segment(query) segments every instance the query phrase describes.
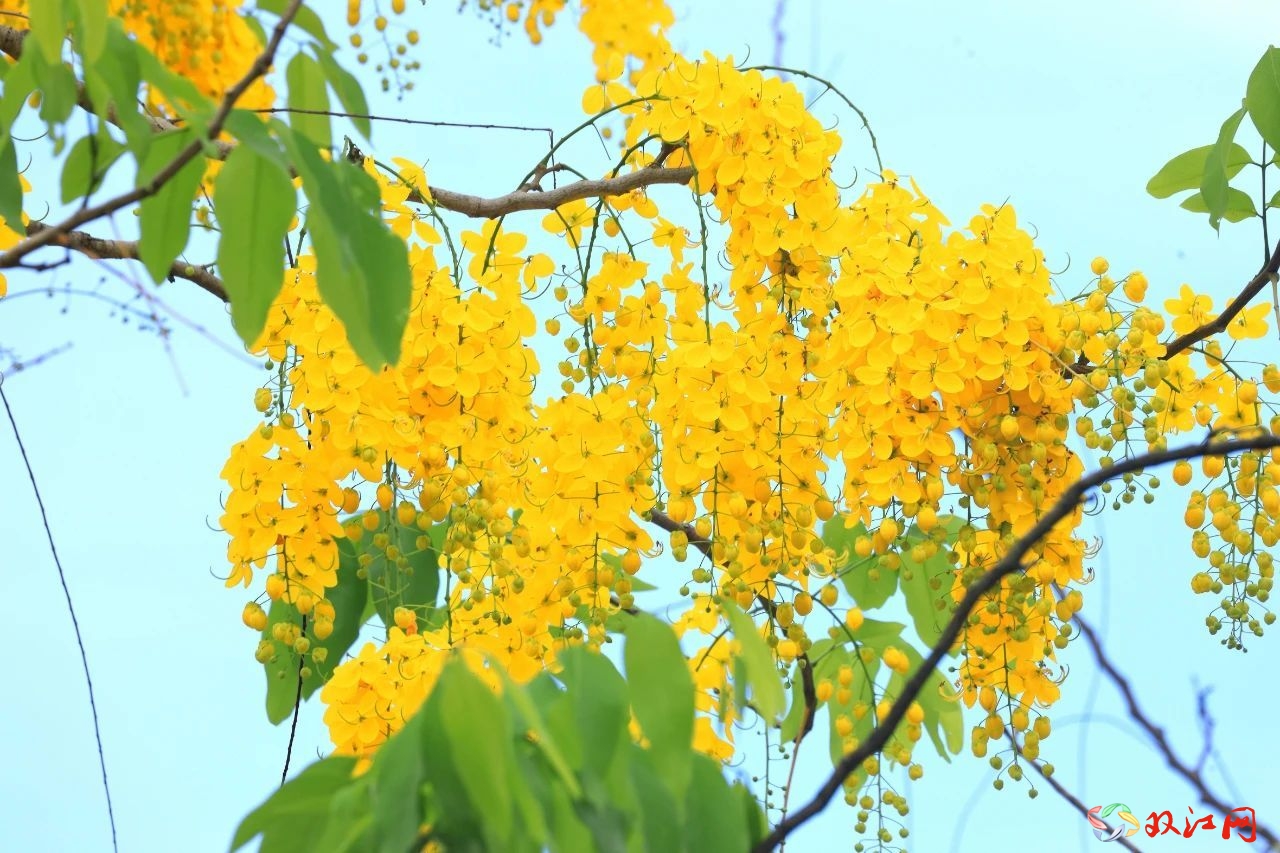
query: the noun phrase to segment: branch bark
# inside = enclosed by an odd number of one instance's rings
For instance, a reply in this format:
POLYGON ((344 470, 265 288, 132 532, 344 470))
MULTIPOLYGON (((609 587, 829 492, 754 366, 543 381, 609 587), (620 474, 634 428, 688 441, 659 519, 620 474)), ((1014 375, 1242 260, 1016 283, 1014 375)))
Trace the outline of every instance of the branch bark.
POLYGON ((1023 560, 1034 546, 1078 507, 1089 491, 1112 479, 1158 465, 1210 455, 1226 455, 1245 451, 1280 447, 1280 436, 1264 435, 1253 438, 1224 441, 1209 440, 1188 447, 1145 454, 1122 460, 1076 481, 1021 539, 1016 541, 1001 560, 969 586, 937 641, 919 668, 913 672, 883 720, 857 748, 842 758, 828 778, 809 802, 775 826, 771 833, 753 848, 754 853, 769 853, 792 832, 822 811, 840 789, 844 780, 866 760, 882 750, 938 665, 958 640, 970 615, 978 605, 981 598, 998 585, 1003 578, 1025 570, 1023 560))
MULTIPOLYGON (((110 240, 98 237, 82 231, 72 231, 54 236, 51 244, 80 252, 90 258, 104 260, 140 260, 137 241, 110 240)), ((170 277, 189 280, 226 303, 230 300, 220 278, 203 267, 175 261, 169 272, 170 277)), ((30 222, 26 229, 28 236, 35 236, 54 229, 37 222, 30 222)))
POLYGON ((642 169, 612 178, 581 180, 549 190, 517 191, 502 196, 487 198, 461 193, 434 186, 429 190, 432 200, 438 207, 476 218, 495 218, 515 212, 533 210, 552 210, 569 202, 587 198, 622 195, 637 189, 662 184, 688 184, 695 175, 693 167, 659 167, 642 169))

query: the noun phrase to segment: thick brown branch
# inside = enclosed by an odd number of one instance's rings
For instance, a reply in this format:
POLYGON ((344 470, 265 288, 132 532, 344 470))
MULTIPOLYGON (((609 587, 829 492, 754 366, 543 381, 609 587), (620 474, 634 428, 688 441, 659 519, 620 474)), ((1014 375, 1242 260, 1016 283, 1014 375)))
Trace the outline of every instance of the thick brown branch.
MULTIPOLYGON (((1102 670, 1113 682, 1124 700, 1129 717, 1145 731, 1169 767, 1191 787, 1202 802, 1223 814, 1229 813, 1234 808, 1210 791, 1198 769, 1190 767, 1175 753, 1163 730, 1152 721, 1139 704, 1130 683, 1104 652, 1099 638, 1093 628, 1077 614, 1073 620, 1090 647, 1102 670)), ((1266 840, 1273 850, 1280 849, 1280 839, 1273 830, 1255 821, 1256 834, 1266 840)))
MULTIPOLYGON (((32 235, 0 255, 0 268, 15 267, 28 254, 55 241, 75 228, 155 194, 186 165, 203 152, 203 140, 193 140, 150 180, 133 190, 93 206, 81 208, 57 225, 47 227, 37 235, 32 235)), ((236 102, 254 82, 266 73, 290 23, 300 7, 303 0, 291 0, 274 29, 266 46, 240 80, 226 92, 205 133, 206 140, 216 140, 236 102)))
MULTIPOLYGON (((797 658, 797 665, 800 675, 805 714, 794 741, 798 745, 812 728, 818 704, 812 664, 807 655, 802 652, 797 658)), ((692 525, 682 525, 662 512, 654 510, 649 513, 649 521, 670 533, 678 530, 685 533, 690 543, 711 560, 712 550, 710 541, 700 536, 692 525)), ((757 593, 756 600, 765 611, 771 620, 776 619, 776 604, 766 596, 757 593)))
POLYGON ((1212 440, 1188 447, 1145 454, 1119 461, 1074 482, 1025 535, 1012 544, 1003 558, 971 584, 924 661, 911 675, 882 721, 858 747, 843 757, 812 799, 804 806, 776 825, 769 835, 755 846, 754 853, 769 853, 797 828, 821 812, 840 789, 845 779, 859 768, 865 760, 880 753, 939 664, 958 641, 970 616, 981 600, 1007 576, 1024 571, 1023 561, 1034 546, 1078 507, 1089 491, 1115 478, 1166 463, 1210 455, 1226 455, 1245 451, 1280 447, 1280 437, 1265 435, 1259 437, 1229 441, 1212 440))
MULTIPOLYGON (((137 241, 110 240, 94 236, 80 230, 54 236, 52 244, 79 252, 91 258, 108 260, 140 260, 137 241)), ((230 301, 220 278, 201 266, 190 265, 182 262, 174 262, 169 271, 170 277, 191 281, 224 302, 230 301)), ((41 223, 33 222, 28 224, 26 231, 30 237, 50 229, 41 223)))
POLYGON ((430 188, 430 194, 436 206, 473 217, 482 218, 495 218, 518 211, 537 210, 551 210, 569 202, 587 198, 621 195, 645 187, 662 184, 688 184, 694 177, 693 167, 660 167, 642 169, 613 178, 577 181, 551 190, 516 191, 503 196, 484 198, 435 187, 430 188))

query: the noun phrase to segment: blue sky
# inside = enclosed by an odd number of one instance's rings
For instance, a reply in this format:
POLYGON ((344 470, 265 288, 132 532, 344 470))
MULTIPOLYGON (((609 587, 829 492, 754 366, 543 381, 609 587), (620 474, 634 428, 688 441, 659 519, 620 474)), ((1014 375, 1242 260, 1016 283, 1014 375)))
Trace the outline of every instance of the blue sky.
MULTIPOLYGON (((122 851, 225 851, 236 822, 277 785, 289 731, 266 723, 254 636, 239 623, 244 593, 223 589, 226 537, 215 529, 226 450, 257 423, 251 397, 263 371, 240 353, 223 306, 185 282, 147 288, 179 321, 167 343, 95 297, 20 295, 53 284, 128 298, 141 268, 76 263, 44 275, 14 274, 0 309, 0 344, 30 358, 67 343, 70 350, 4 381, 50 516, 92 665, 122 851)), ((1280 8, 1265 0, 1085 2, 1055 5, 997 2, 903 4, 791 0, 784 14, 783 62, 826 76, 844 89, 871 119, 886 166, 913 177, 955 223, 964 223, 985 202, 1013 204, 1070 293, 1086 285, 1088 259, 1105 254, 1117 270, 1143 269, 1161 299, 1186 282, 1223 302, 1256 271, 1262 256, 1257 226, 1226 227, 1218 237, 1201 218, 1145 195, 1145 181, 1173 154, 1213 140, 1220 122, 1238 106, 1249 71, 1280 26, 1280 8)), ((1228 774, 1210 764, 1205 777, 1236 805, 1252 805, 1272 827, 1280 823, 1273 769, 1280 752, 1268 724, 1280 655, 1273 635, 1253 642, 1247 655, 1226 652, 1202 627, 1207 603, 1191 594, 1187 579, 1197 567, 1180 520, 1185 496, 1170 483, 1155 504, 1091 518, 1087 534, 1104 540, 1084 610, 1176 749, 1193 759, 1202 741, 1195 710, 1196 685, 1212 686, 1213 738, 1228 774)), ((0 562, 0 641, 10 652, 0 724, 9 739, 0 783, 0 846, 18 851, 107 850, 109 838, 85 689, 70 623, 16 444, 0 427, 0 513, 5 550, 0 562)), ((579 97, 591 74, 588 46, 566 16, 534 50, 518 34, 494 43, 492 27, 450 1, 409 7, 423 36, 416 90, 400 101, 371 93, 376 113, 440 120, 572 128, 579 120, 579 97)), ((1081 643, 1064 655, 1070 671, 1044 752, 1068 787, 1089 804, 1125 801, 1138 812, 1204 810, 1147 747, 1081 643)), ((1048 789, 1030 801, 1022 784, 995 793, 986 762, 962 756, 950 766, 926 757, 926 777, 910 787, 912 851, 1086 850, 1096 845, 1079 817, 1048 789)), ((403 127, 386 124, 376 127, 372 151, 423 161, 439 185, 482 194, 508 192, 544 150, 545 134, 403 127)), ((774 2, 684 1, 673 39, 682 50, 774 60, 774 2)), ((852 814, 836 805, 788 845, 795 851, 849 850, 852 814)), ((844 130, 844 162, 865 171, 875 163, 853 118, 828 95, 819 104, 844 130)), ((328 749, 318 703, 305 706, 295 747, 294 770, 328 749)), ((827 771, 825 751, 815 747, 802 762, 794 796, 804 799, 827 771)), ((1143 850, 1229 849, 1216 837, 1140 839, 1143 850)), ((52 198, 56 180, 45 151, 33 145, 36 198, 52 198)), ((1280 360, 1273 337, 1253 349, 1259 359, 1280 360)), ((131 215, 95 232, 131 234, 131 215)), ((580 168, 602 170, 605 163, 583 159, 580 168)))

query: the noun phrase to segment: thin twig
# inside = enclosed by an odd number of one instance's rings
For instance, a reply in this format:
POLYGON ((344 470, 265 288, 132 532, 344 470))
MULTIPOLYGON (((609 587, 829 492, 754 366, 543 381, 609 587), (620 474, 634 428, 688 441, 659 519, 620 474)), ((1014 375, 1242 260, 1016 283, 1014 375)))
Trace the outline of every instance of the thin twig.
MULTIPOLYGON (((1041 766, 1034 760, 1026 759, 1025 764, 1035 771, 1052 789, 1081 813, 1086 819, 1096 820, 1107 826, 1108 830, 1114 832, 1114 828, 1099 816, 1090 814, 1090 809, 1077 797, 1062 785, 1060 781, 1053 776, 1046 774, 1041 766)), ((1140 853, 1140 849, 1124 836, 1118 836, 1112 839, 1125 849, 1140 853)), ((1012 730, 1006 727, 1005 734, 1012 744, 1015 752, 1021 757, 1025 758, 1012 730)))
POLYGON ((375 114, 353 113, 339 111, 306 109, 284 106, 286 107, 257 108, 251 111, 260 114, 290 114, 313 115, 405 124, 407 125, 489 130, 494 129, 554 134, 553 128, 543 127, 489 123, 478 123, 416 119, 375 114))
MULTIPOLYGON (((292 719, 284 764, 281 777, 280 786, 283 787, 287 779, 302 701, 304 682, 303 671, 305 656, 299 655, 297 688, 293 710, 292 719)), ((303 614, 301 624, 301 631, 305 636, 307 621, 307 617, 303 614)))
MULTIPOLYGON (((1100 667, 1116 686, 1125 702, 1129 717, 1144 730, 1169 767, 1193 789, 1201 802, 1225 814, 1231 812, 1233 807, 1209 790, 1199 770, 1189 766, 1177 756, 1167 738, 1163 729, 1156 725, 1141 707, 1128 680, 1104 652, 1097 634, 1089 624, 1076 614, 1073 620, 1091 648, 1100 667)), ((1272 849, 1280 848, 1280 842, 1275 831, 1255 820, 1256 834, 1267 841, 1272 849)))
POLYGON ((72 623, 87 687, 94 732, 107 807, 113 850, 118 851, 117 833, 106 764, 93 684, 82 635, 62 564, 56 548, 47 513, 28 455, 12 410, 3 388, 4 376, 0 373, 0 399, 6 412, 35 496, 46 536, 72 623))

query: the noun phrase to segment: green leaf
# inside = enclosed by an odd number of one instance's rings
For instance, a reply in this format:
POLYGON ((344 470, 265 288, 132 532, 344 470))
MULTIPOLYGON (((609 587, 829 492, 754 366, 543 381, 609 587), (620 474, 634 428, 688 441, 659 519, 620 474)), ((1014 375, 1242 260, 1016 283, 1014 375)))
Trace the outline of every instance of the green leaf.
POLYGON ((626 683, 608 659, 581 647, 568 648, 558 659, 563 668, 560 677, 566 686, 572 706, 576 731, 581 740, 584 769, 602 778, 606 777, 613 762, 627 742, 630 713, 626 683))
POLYGON ((1227 162, 1236 132, 1245 114, 1243 107, 1230 116, 1223 124, 1217 141, 1206 157, 1204 174, 1201 185, 1201 191, 1208 211, 1211 226, 1217 231, 1229 204, 1227 162))
POLYGON ((411 717, 403 728, 385 742, 376 753, 372 769, 368 773, 372 816, 375 824, 379 853, 402 853, 409 849, 423 821, 422 800, 418 793, 424 776, 422 731, 426 723, 424 715, 418 714, 411 717))
MULTIPOLYGON (((960 754, 964 747, 964 734, 963 711, 959 698, 951 684, 939 673, 935 672, 926 683, 917 699, 925 713, 923 725, 940 756, 950 762, 950 756, 960 754)), ((913 661, 913 666, 920 666, 917 662, 913 661)))
POLYGON ((492 850, 509 850, 514 827, 513 816, 513 795, 511 789, 513 765, 511 720, 499 698, 474 675, 462 660, 455 658, 446 665, 436 688, 444 691, 440 701, 440 715, 454 754, 461 758, 454 764, 466 794, 475 810, 484 814, 484 833, 492 850))
POLYGON ((883 621, 864 617, 863 623, 857 630, 852 632, 856 640, 860 643, 878 651, 882 650, 891 644, 902 646, 901 631, 906 626, 902 623, 883 621))
MULTIPOLYGON (((1148 183, 1146 189, 1155 198, 1166 198, 1176 193, 1199 188, 1203 179, 1206 159, 1214 145, 1206 145, 1180 154, 1169 161, 1148 183)), ((1233 142, 1228 151, 1226 162, 1228 178, 1234 177, 1250 160, 1248 153, 1243 147, 1233 142)))
POLYGON ((604 804, 587 801, 579 801, 574 804, 577 817, 591 833, 593 844, 589 848, 600 853, 627 853, 627 841, 626 828, 623 815, 616 809, 604 804))
POLYGON ((139 70, 143 80, 163 94, 170 103, 187 121, 188 125, 205 125, 213 117, 214 103, 207 97, 185 76, 175 73, 161 63, 155 55, 139 46, 135 51, 139 70))
POLYGON ((517 686, 503 670, 505 689, 503 694, 523 723, 525 729, 533 731, 537 737, 535 747, 544 757, 569 795, 576 798, 582 795, 578 782, 562 752, 560 740, 551 735, 548 724, 544 721, 542 709, 548 707, 553 698, 568 707, 564 694, 555 686, 549 675, 544 674, 525 687, 517 686))
MULTIPOLYGON (((307 620, 307 636, 313 649, 325 649, 325 659, 322 664, 310 656, 307 662, 310 672, 303 680, 300 699, 305 700, 323 686, 357 638, 364 619, 362 611, 368 595, 367 582, 359 577, 359 567, 355 549, 347 538, 336 540, 339 561, 336 586, 326 591, 326 599, 334 606, 335 614, 332 632, 323 641, 316 636, 312 617, 307 620)), ((261 639, 272 643, 276 655, 263 666, 267 681, 266 708, 269 721, 276 725, 289 718, 298 699, 299 657, 290 645, 275 640, 273 633, 275 624, 285 622, 298 626, 302 626, 302 615, 294 605, 278 600, 272 603, 261 639)))
MULTIPOLYGON (((296 26, 309 34, 330 51, 335 50, 338 46, 328 37, 320 17, 310 8, 304 5, 299 8, 291 22, 291 26, 296 26)), ((258 0, 257 9, 268 12, 281 17, 288 4, 288 0, 258 0)))
POLYGON ((390 513, 378 510, 381 522, 379 530, 388 534, 390 542, 398 547, 408 566, 401 568, 396 561, 387 560, 385 551, 371 547, 368 535, 356 547, 357 554, 366 552, 372 558, 367 567, 370 596, 376 611, 386 626, 394 626, 394 612, 397 607, 408 607, 416 613, 419 630, 430 630, 440 584, 439 549, 446 525, 435 525, 428 531, 400 525, 390 513), (419 538, 426 536, 425 548, 419 548, 419 538))
POLYGON ((726 781, 719 765, 707 756, 697 754, 694 758, 692 780, 687 798, 686 813, 692 817, 686 824, 686 849, 700 853, 740 853, 749 849, 748 825, 739 797, 726 781))
POLYGON ((16 152, 9 134, 0 128, 0 218, 19 234, 23 233, 22 223, 23 189, 18 170, 16 152))
POLYGON ((1251 73, 1246 88, 1245 106, 1253 123, 1264 140, 1272 149, 1280 150, 1280 49, 1270 45, 1263 54, 1260 60, 1251 73))
MULTIPOLYGON (((1247 193, 1233 187, 1227 187, 1227 200, 1225 208, 1222 212, 1222 217, 1233 224, 1258 215, 1252 199, 1247 193)), ((1179 206, 1186 210, 1198 213, 1209 213, 1209 209, 1202 194, 1198 192, 1187 197, 1179 206)))
POLYGON ((806 711, 803 690, 803 684, 799 668, 801 664, 797 661, 797 668, 792 678, 791 695, 791 700, 787 715, 780 724, 779 729, 780 742, 786 743, 794 741, 803 724, 806 711))
POLYGON ((95 112, 99 116, 114 115, 126 137, 134 157, 140 162, 146 157, 154 130, 135 105, 141 79, 139 55, 144 50, 125 33, 119 20, 113 19, 108 22, 105 34, 106 46, 98 61, 84 68, 84 82, 95 112))
POLYGON ((267 123, 258 115, 251 111, 242 109, 234 109, 229 114, 224 126, 240 143, 251 148, 261 156, 275 163, 287 172, 289 167, 289 162, 280 145, 270 133, 267 123))
POLYGON ((76 0, 76 17, 77 49, 81 56, 86 67, 100 60, 105 48, 109 16, 108 11, 107 0, 76 0))
POLYGON ((86 198, 99 188, 106 173, 125 150, 125 146, 114 139, 102 125, 98 133, 81 137, 72 147, 64 164, 61 179, 61 199, 63 203, 68 203, 75 199, 86 198))
MULTIPOLYGON (((417 715, 423 717, 421 746, 426 783, 423 788, 428 819, 439 818, 433 821, 433 828, 449 848, 448 839, 456 835, 469 836, 472 842, 480 837, 480 824, 484 817, 483 811, 478 811, 463 786, 459 773, 459 765, 469 759, 459 752, 459 746, 449 736, 444 723, 443 704, 452 679, 444 680, 443 675, 417 715)), ((473 843, 470 849, 478 849, 473 843)))
POLYGON ((293 129, 310 139, 312 143, 326 149, 332 146, 330 117, 326 114, 329 110, 329 102, 324 74, 319 64, 305 53, 296 53, 289 63, 286 72, 288 87, 288 106, 290 110, 290 123, 293 129))
POLYGON ((45 61, 50 64, 61 63, 62 44, 66 34, 67 26, 63 0, 29 0, 28 9, 31 38, 38 47, 45 61))
POLYGON ((308 620, 308 634, 312 649, 325 649, 325 662, 308 661, 312 673, 303 682, 303 699, 307 699, 327 681, 357 638, 363 623, 362 611, 368 596, 368 581, 359 577, 359 564, 354 546, 348 539, 337 539, 338 561, 337 584, 325 592, 325 598, 333 605, 335 612, 332 631, 323 641, 314 634, 314 620, 308 620))
POLYGON ((372 371, 399 360, 401 341, 408 315, 411 283, 405 242, 391 232, 382 219, 376 182, 361 170, 343 160, 324 162, 312 145, 276 120, 271 124, 281 138, 303 180, 310 205, 307 220, 317 257, 317 276, 320 295, 345 326, 351 346, 372 371))
POLYGON ((677 818, 676 802, 664 782, 660 766, 652 752, 641 750, 633 750, 630 766, 630 776, 640 808, 641 826, 644 837, 644 850, 648 853, 663 853, 686 849, 682 838, 681 823, 677 818))
POLYGON ((302 615, 295 606, 286 602, 282 598, 271 603, 268 613, 268 621, 262 633, 262 640, 272 643, 275 655, 263 665, 267 681, 266 706, 268 720, 275 726, 290 717, 298 699, 299 658, 290 645, 275 640, 273 633, 275 624, 284 623, 301 626, 302 615))
POLYGON ((720 603, 721 610, 725 615, 736 639, 741 647, 740 658, 745 666, 745 673, 751 689, 751 699, 753 707, 764 719, 767 725, 774 725, 785 707, 785 692, 774 656, 759 631, 753 619, 728 598, 723 598, 720 603))
MULTIPOLYGON (((185 247, 190 229, 193 200, 199 188, 204 171, 204 158, 198 154, 188 162, 154 194, 143 199, 140 205, 140 227, 139 256, 153 280, 158 283, 167 276, 172 263, 185 247)), ((181 150, 195 139, 192 131, 185 129, 155 137, 139 170, 137 186, 144 187, 172 162, 181 150)))
POLYGON ((316 57, 329 84, 337 95, 340 102, 358 131, 367 139, 371 136, 371 124, 368 117, 369 110, 367 101, 359 81, 336 61, 329 52, 316 50, 316 57))
POLYGON ((857 539, 868 534, 867 528, 861 521, 846 529, 844 525, 845 517, 838 515, 823 523, 822 538, 824 543, 835 550, 837 557, 839 578, 858 606, 864 610, 878 608, 888 600, 897 588, 898 576, 896 572, 882 570, 876 560, 857 557, 854 551, 854 544, 857 539))
POLYGON ((221 233, 218 245, 218 268, 229 297, 233 327, 247 346, 252 346, 263 330, 270 307, 284 283, 284 241, 296 211, 296 192, 288 173, 275 162, 261 155, 248 145, 240 145, 233 149, 218 175, 214 193, 214 205, 221 233))
POLYGON ((639 614, 627 623, 624 657, 633 711, 649 744, 655 764, 678 803, 683 801, 690 780, 694 721, 694 683, 676 637, 671 627, 648 614, 639 614))
POLYGON ((263 835, 260 853, 311 853, 315 848, 314 841, 324 829, 331 802, 339 790, 350 784, 356 759, 347 757, 330 757, 314 763, 288 782, 241 822, 233 838, 231 849, 233 853, 259 835, 263 835))
POLYGON ((359 779, 344 787, 338 789, 333 796, 324 830, 315 842, 314 853, 364 853, 375 848, 374 816, 369 802, 369 785, 366 779, 359 779))
POLYGON ((752 791, 743 785, 735 785, 742 809, 746 817, 749 842, 752 847, 768 834, 769 826, 766 815, 761 808, 752 791))
POLYGON ((76 77, 71 69, 61 61, 47 62, 41 53, 34 52, 32 70, 37 88, 41 91, 40 116, 45 123, 50 125, 63 123, 69 118, 78 101, 78 89, 76 77))
MULTIPOLYGON (((929 538, 913 524, 906 537, 907 544, 900 553, 902 564, 897 574, 908 612, 911 616, 916 631, 926 646, 932 646, 940 636, 942 628, 949 620, 955 606, 951 593, 955 573, 943 549, 919 563, 911 557, 912 546, 929 538)), ((950 529, 952 540, 962 520, 950 515, 950 529)))
MULTIPOLYGON (((24 107, 31 92, 35 88, 34 65, 39 55, 38 51, 25 52, 16 64, 9 66, 4 81, 3 93, 0 97, 0 125, 6 128, 10 127, 24 107)), ((0 139, 0 144, 12 144, 11 135, 6 132, 0 139)))

